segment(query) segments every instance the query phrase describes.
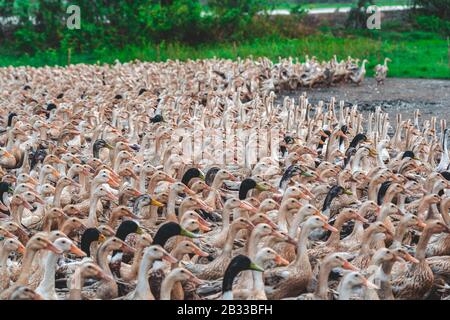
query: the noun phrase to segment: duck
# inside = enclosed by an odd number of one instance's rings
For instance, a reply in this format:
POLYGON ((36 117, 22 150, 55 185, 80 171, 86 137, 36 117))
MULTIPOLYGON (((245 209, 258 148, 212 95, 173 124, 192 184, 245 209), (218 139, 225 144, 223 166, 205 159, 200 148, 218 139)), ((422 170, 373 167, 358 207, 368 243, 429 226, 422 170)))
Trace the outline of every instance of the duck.
POLYGON ((432 235, 443 232, 450 233, 450 228, 440 221, 436 220, 428 222, 423 230, 416 248, 415 257, 420 263, 408 265, 406 270, 402 270, 398 273, 393 273, 392 286, 395 298, 398 299, 419 299, 425 296, 432 288, 434 279, 434 275, 426 258, 425 254, 427 245, 432 235))
POLYGON ((222 285, 222 300, 234 300, 233 287, 233 282, 237 275, 241 272, 247 270, 252 270, 258 272, 262 272, 265 270, 259 266, 255 263, 248 257, 244 255, 238 255, 231 259, 226 268, 223 276, 222 285))
POLYGON ((387 63, 393 61, 389 58, 385 58, 384 60, 384 64, 383 65, 379 64, 375 67, 375 74, 376 72, 375 78, 377 82, 378 85, 383 84, 387 76, 387 74, 389 70, 387 63))

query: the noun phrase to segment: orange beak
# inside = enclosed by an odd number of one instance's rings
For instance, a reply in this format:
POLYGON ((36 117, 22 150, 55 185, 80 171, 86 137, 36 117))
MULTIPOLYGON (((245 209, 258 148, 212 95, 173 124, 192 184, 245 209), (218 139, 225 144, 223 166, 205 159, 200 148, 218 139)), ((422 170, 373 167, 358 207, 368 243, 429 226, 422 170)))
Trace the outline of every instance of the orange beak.
POLYGON ((114 179, 111 177, 110 177, 107 182, 110 186, 114 188, 118 188, 120 186, 118 181, 114 179))
POLYGON ((208 232, 211 231, 211 227, 210 229, 209 227, 204 225, 200 223, 198 223, 199 227, 200 230, 204 232, 208 232))
POLYGON ((210 256, 209 255, 209 254, 199 249, 200 248, 195 248, 193 252, 195 252, 193 253, 199 256, 204 257, 210 256))
POLYGON ((342 266, 342 268, 349 270, 355 271, 359 271, 358 269, 349 262, 347 261, 346 260, 342 266))
POLYGON ((45 248, 46 249, 53 252, 57 254, 62 254, 63 252, 63 251, 54 246, 49 240, 45 248))
POLYGON ((109 191, 106 195, 107 198, 112 201, 117 201, 118 199, 115 195, 110 192, 109 191))
POLYGON ((79 257, 85 257, 86 255, 86 253, 84 252, 75 245, 73 243, 70 248, 70 252, 78 256, 79 257))
POLYGON ((425 228, 426 226, 426 224, 421 220, 419 218, 416 225, 421 228, 425 228))
POLYGON ((240 203, 239 208, 250 211, 251 212, 256 213, 257 211, 257 209, 248 203, 244 201, 240 201, 242 202, 240 203))
POLYGON ((20 254, 24 255, 25 253, 25 246, 24 246, 21 244, 19 244, 19 246, 17 250, 20 254))
POLYGON ((52 170, 52 175, 56 177, 58 180, 60 177, 60 173, 56 170, 52 170))
POLYGON ((285 259, 279 255, 277 255, 274 260, 277 265, 281 266, 285 266, 289 265, 289 261, 285 259))
POLYGON ((24 199, 22 203, 24 207, 30 210, 34 209, 33 208, 32 205, 27 201, 25 200, 24 199))
POLYGON ((120 250, 121 250, 125 253, 134 253, 135 251, 134 249, 125 243, 124 242, 120 248, 120 250))
POLYGON ((364 284, 367 288, 371 289, 375 289, 376 290, 380 288, 368 280, 366 279, 365 278, 364 284))
POLYGON ((7 207, 0 201, 0 210, 4 211, 8 211, 10 209, 7 207))
POLYGON ((337 229, 329 224, 327 223, 325 223, 323 227, 323 229, 333 232, 338 232, 338 229, 337 229))
POLYGON ((162 259, 170 263, 175 263, 177 262, 177 258, 176 260, 172 255, 168 254, 164 254, 163 258, 162 259))
POLYGON ((404 255, 405 260, 406 260, 412 263, 417 264, 419 263, 419 260, 412 256, 408 253, 406 253, 405 257, 404 255))
POLYGON ((318 216, 320 218, 325 222, 327 222, 328 221, 328 217, 324 215, 318 210, 317 210, 312 214, 318 216))
POLYGON ((192 196, 196 194, 194 191, 187 187, 185 187, 183 191, 187 194, 192 196))
POLYGON ((44 205, 45 203, 41 197, 37 196, 35 196, 35 202, 39 203, 40 204, 44 205))
POLYGON ((363 223, 367 223, 369 221, 360 215, 361 214, 356 213, 355 220, 359 221, 363 223))

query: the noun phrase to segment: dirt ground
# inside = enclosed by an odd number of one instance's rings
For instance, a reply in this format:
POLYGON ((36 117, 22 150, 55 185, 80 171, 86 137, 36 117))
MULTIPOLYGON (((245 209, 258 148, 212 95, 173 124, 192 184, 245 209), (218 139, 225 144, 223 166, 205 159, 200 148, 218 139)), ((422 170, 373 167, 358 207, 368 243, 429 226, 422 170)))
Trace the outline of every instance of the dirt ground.
POLYGON ((388 78, 384 85, 377 86, 375 79, 371 78, 366 78, 362 85, 358 87, 354 85, 348 84, 327 88, 320 88, 306 89, 294 92, 285 92, 278 95, 280 104, 284 97, 288 95, 297 99, 301 92, 306 92, 311 102, 316 103, 321 100, 328 102, 330 98, 334 96, 337 101, 343 100, 348 104, 358 104, 360 110, 367 111, 374 111, 376 106, 381 106, 383 110, 389 113, 391 121, 395 120, 395 116, 399 111, 404 115, 402 119, 412 118, 415 109, 419 109, 422 114, 422 120, 429 119, 435 115, 438 119, 445 118, 450 125, 450 80, 410 79, 388 78))

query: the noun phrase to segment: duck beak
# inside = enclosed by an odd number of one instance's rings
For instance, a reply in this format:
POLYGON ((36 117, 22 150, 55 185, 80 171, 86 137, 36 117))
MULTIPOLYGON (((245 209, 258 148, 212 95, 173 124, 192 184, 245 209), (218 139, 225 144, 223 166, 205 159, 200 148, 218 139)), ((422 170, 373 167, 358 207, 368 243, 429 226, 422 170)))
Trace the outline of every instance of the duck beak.
POLYGON ((345 189, 344 192, 346 195, 352 196, 353 194, 353 192, 349 191, 351 190, 345 189))
POLYGON ((112 188, 118 188, 120 186, 119 182, 111 177, 110 177, 107 182, 112 188))
POLYGON ((16 238, 16 236, 14 234, 7 230, 5 230, 5 232, 4 237, 9 238, 16 238))
POLYGON ((25 254, 25 250, 26 250, 24 245, 20 244, 19 245, 19 246, 17 250, 17 252, 23 255, 25 254))
POLYGON ((102 243, 103 242, 107 239, 106 238, 103 234, 100 234, 98 238, 98 242, 102 243))
POLYGON ((211 231, 211 227, 210 229, 209 227, 204 225, 200 223, 197 225, 199 225, 199 229, 204 232, 208 232, 211 231))
POLYGON ((337 229, 329 224, 327 223, 325 223, 323 227, 323 229, 333 232, 338 232, 338 229, 337 229))
POLYGON ((289 261, 285 259, 279 255, 277 255, 274 260, 277 265, 280 266, 285 266, 289 265, 289 261))
POLYGON ((196 234, 195 234, 183 228, 181 228, 180 235, 185 236, 191 238, 201 238, 204 236, 196 234))
POLYGON ((193 252, 195 252, 193 253, 199 256, 204 257, 210 256, 209 255, 209 254, 199 249, 200 248, 195 248, 193 252))
POLYGON ((342 266, 342 268, 343 268, 347 270, 355 271, 359 271, 358 268, 357 268, 349 262, 347 261, 346 260, 342 266))
POLYGON ((194 275, 192 275, 189 279, 191 282, 197 285, 199 285, 203 284, 203 281, 198 278, 194 275))
POLYGON ((0 201, 0 210, 4 211, 8 211, 10 209, 7 207, 0 201))
POLYGON ((114 201, 118 201, 118 199, 115 195, 110 192, 108 192, 106 196, 109 200, 114 201))
POLYGON ((70 184, 73 186, 71 187, 80 188, 81 188, 81 184, 77 183, 79 182, 72 181, 70 184))
POLYGON ((135 251, 135 249, 134 249, 125 243, 123 243, 120 248, 120 250, 121 250, 125 253, 134 253, 135 251))
POLYGON ((196 193, 194 191, 187 187, 186 187, 182 190, 189 195, 194 196, 196 193))
POLYGON ((228 180, 232 181, 236 181, 237 180, 236 177, 231 174, 229 174, 228 179, 228 180))
POLYGON ((422 228, 422 229, 426 227, 426 224, 421 220, 419 218, 416 224, 418 227, 422 228))
POLYGON ((112 150, 114 149, 114 147, 108 143, 106 143, 105 146, 107 149, 112 150))
POLYGON ((366 279, 365 280, 363 284, 368 288, 371 289, 375 289, 375 290, 379 289, 379 287, 373 283, 366 279))
POLYGON ((63 251, 59 249, 55 246, 49 241, 48 242, 45 248, 46 249, 56 254, 62 254, 63 252, 63 251))
POLYGON ((312 214, 318 216, 320 218, 325 222, 328 222, 328 217, 323 214, 318 210, 317 210, 312 214))
POLYGON ((114 280, 113 277, 105 273, 104 271, 100 270, 99 270, 96 275, 99 279, 102 279, 106 281, 112 281, 114 280))
POLYGON ((367 219, 362 216, 358 213, 357 212, 355 219, 356 220, 361 221, 363 223, 367 223, 367 219))
POLYGON ((164 207, 164 204, 156 200, 152 199, 151 200, 151 205, 159 207, 164 207))
POLYGON ((205 175, 201 172, 200 171, 199 178, 203 181, 205 181, 205 175))
POLYGON ((274 229, 276 229, 278 226, 268 218, 266 217, 264 217, 264 223, 268 224, 270 226, 274 229))
POLYGON ((24 199, 22 203, 25 208, 31 210, 33 209, 32 205, 27 201, 25 200, 24 199))
POLYGON ((406 256, 405 254, 404 259, 414 264, 418 264, 419 262, 419 260, 412 256, 408 253, 406 253, 406 256))
POLYGON ((375 211, 375 212, 378 217, 381 212, 381 207, 379 206, 378 205, 375 211))
POLYGON ((208 227, 209 227, 212 225, 209 223, 200 216, 199 216, 197 220, 197 222, 201 225, 208 227))
POLYGON ((258 271, 260 272, 264 272, 264 269, 253 262, 252 261, 249 267, 250 270, 258 271))
POLYGON ((61 175, 60 174, 57 170, 52 170, 52 175, 56 177, 58 179, 59 179, 61 175))
POLYGON ((302 171, 301 176, 306 177, 314 177, 314 175, 308 172, 303 172, 302 171))
POLYGON ((179 261, 176 259, 171 255, 167 253, 165 254, 164 254, 162 259, 168 262, 169 263, 175 263, 179 261))
POLYGON ((267 191, 270 189, 258 183, 256 185, 256 189, 259 191, 267 191))
POLYGON ((143 194, 139 191, 135 189, 132 190, 132 194, 134 197, 138 197, 142 195, 143 194))
POLYGON ((84 252, 75 245, 73 243, 70 248, 70 252, 74 254, 79 257, 85 257, 86 255, 86 253, 84 252))
POLYGON ((281 239, 285 239, 285 236, 281 234, 281 233, 276 230, 274 230, 271 232, 271 236, 273 236, 281 239))
POLYGON ((257 213, 257 209, 248 203, 244 201, 241 201, 240 206, 239 204, 239 208, 250 211, 250 212, 257 213))
POLYGON ((138 226, 135 233, 140 235, 143 234, 144 234, 144 232, 142 228, 138 226))
POLYGON ((36 202, 43 205, 45 204, 44 200, 39 196, 35 196, 35 202, 36 202))

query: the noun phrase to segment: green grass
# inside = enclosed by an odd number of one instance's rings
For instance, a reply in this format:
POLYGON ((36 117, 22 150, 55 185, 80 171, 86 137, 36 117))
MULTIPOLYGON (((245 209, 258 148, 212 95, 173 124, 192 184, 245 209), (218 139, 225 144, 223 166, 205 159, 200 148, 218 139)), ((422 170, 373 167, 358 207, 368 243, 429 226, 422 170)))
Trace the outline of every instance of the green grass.
MULTIPOLYGON (((232 59, 251 56, 255 57, 266 56, 275 61, 280 57, 297 57, 302 61, 305 55, 314 56, 322 60, 329 59, 335 54, 342 60, 349 56, 362 59, 366 57, 369 61, 368 74, 372 75, 374 66, 385 57, 390 57, 393 61, 390 65, 390 76, 397 77, 442 78, 450 78, 447 41, 432 34, 424 33, 392 33, 383 33, 381 41, 376 36, 368 37, 355 34, 337 38, 330 34, 309 36, 299 39, 288 39, 270 38, 258 39, 234 45, 230 43, 193 47, 177 44, 166 44, 161 46, 159 57, 155 45, 143 47, 130 46, 123 50, 112 50, 106 49, 89 54, 72 54, 71 63, 113 63, 115 59, 124 62, 136 59, 143 61, 163 61, 167 59, 177 59, 182 60, 211 58, 215 57, 232 59)), ((32 56, 23 55, 18 57, 0 53, 0 66, 12 66, 29 65, 33 66, 56 65, 67 65, 67 52, 49 51, 32 56)))
MULTIPOLYGON (((351 7, 355 6, 355 2, 349 1, 345 3, 333 3, 331 0, 330 3, 306 3, 302 6, 307 9, 311 9, 334 8, 338 8, 351 7)), ((377 0, 373 2, 379 6, 392 6, 403 5, 407 5, 411 2, 408 0, 377 0)), ((273 5, 273 9, 289 9, 293 8, 296 4, 288 3, 278 3, 273 5)))

